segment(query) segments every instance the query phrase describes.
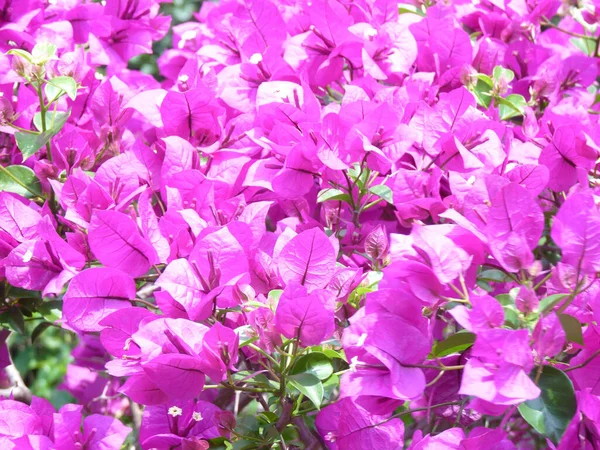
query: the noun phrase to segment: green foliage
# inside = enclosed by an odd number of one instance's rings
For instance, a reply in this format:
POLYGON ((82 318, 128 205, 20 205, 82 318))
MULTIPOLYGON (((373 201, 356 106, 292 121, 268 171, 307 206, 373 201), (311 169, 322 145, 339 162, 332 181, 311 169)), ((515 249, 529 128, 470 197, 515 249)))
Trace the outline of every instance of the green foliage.
POLYGON ((574 390, 571 381, 565 373, 551 366, 545 366, 538 381, 538 385, 542 392, 538 398, 521 404, 518 408, 521 415, 535 430, 555 443, 559 442, 569 423, 575 414, 577 408, 574 390))
POLYGON ((33 170, 28 167, 16 165, 5 167, 0 167, 0 191, 6 191, 16 193, 27 198, 41 197, 42 193, 39 179, 35 175, 33 170))
POLYGON ((470 332, 462 331, 450 336, 446 339, 435 344, 432 350, 432 354, 436 357, 440 358, 449 355, 463 351, 469 348, 475 343, 476 335, 470 332))
POLYGON ((56 408, 73 401, 72 397, 66 392, 57 389, 65 376, 67 364, 71 361, 70 351, 76 345, 77 339, 74 333, 51 326, 44 332, 43 337, 32 343, 29 337, 39 324, 41 320, 31 320, 27 318, 25 322, 25 336, 12 333, 9 339, 9 344, 14 363, 28 386, 34 395, 48 399, 56 408))

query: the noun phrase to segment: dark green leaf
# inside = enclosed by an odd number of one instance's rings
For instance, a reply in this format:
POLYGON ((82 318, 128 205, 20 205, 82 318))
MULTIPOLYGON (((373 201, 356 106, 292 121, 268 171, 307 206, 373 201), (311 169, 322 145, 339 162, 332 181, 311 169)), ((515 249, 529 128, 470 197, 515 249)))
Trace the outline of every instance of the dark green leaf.
POLYGON ((339 392, 340 382, 339 376, 333 373, 327 380, 323 381, 324 397, 327 401, 334 400, 337 396, 339 392))
POLYGON ((583 345, 582 326, 578 319, 570 315, 564 314, 560 314, 559 317, 560 322, 565 332, 568 341, 575 342, 583 345))
POLYGON ((0 327, 7 328, 20 334, 25 335, 25 324, 23 315, 19 309, 15 307, 12 307, 0 314, 0 327))
POLYGON ((450 336, 444 340, 437 343, 432 350, 432 354, 437 357, 443 357, 451 354, 458 353, 469 348, 474 344, 476 336, 474 333, 468 332, 459 332, 450 336))
POLYGON ((300 373, 289 377, 290 384, 312 401, 315 406, 320 409, 320 406, 323 400, 324 392, 323 384, 321 382, 316 376, 308 373, 300 373))
POLYGON ((0 168, 0 191, 6 191, 16 193, 25 197, 30 198, 42 195, 40 182, 31 169, 27 167, 18 165, 14 165, 0 168))
POLYGON ((323 353, 317 352, 313 352, 301 356, 295 363, 291 372, 293 374, 309 373, 315 376, 320 380, 325 380, 333 374, 333 366, 329 357, 328 357, 323 353))
POLYGON ((538 383, 542 392, 539 398, 520 404, 518 408, 521 415, 536 431, 558 444, 572 418, 575 414, 577 408, 573 385, 565 373, 551 366, 545 366, 538 383))
POLYGON ((338 351, 331 349, 323 349, 323 353, 330 358, 337 358, 346 361, 345 354, 344 356, 343 350, 339 351, 338 351))
POLYGON ((541 300, 538 307, 539 311, 543 313, 544 312, 549 311, 553 308, 564 299, 568 297, 571 294, 553 294, 541 300))
POLYGON ((503 282, 507 281, 508 277, 503 271, 496 269, 492 269, 488 270, 485 270, 478 275, 477 278, 479 280, 483 280, 489 282, 503 282))
POLYGON ((31 335, 31 340, 33 344, 41 334, 47 329, 52 326, 52 324, 48 322, 40 322, 33 331, 31 335))
POLYGON ((373 194, 383 199, 387 202, 391 204, 393 203, 393 193, 391 189, 386 185, 380 185, 374 186, 368 189, 373 194))

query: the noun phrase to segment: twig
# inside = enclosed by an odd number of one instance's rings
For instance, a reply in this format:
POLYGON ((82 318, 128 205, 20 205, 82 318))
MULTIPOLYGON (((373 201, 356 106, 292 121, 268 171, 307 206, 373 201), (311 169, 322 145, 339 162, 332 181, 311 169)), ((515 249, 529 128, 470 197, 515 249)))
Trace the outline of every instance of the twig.
POLYGON ((583 362, 580 364, 564 369, 564 372, 566 372, 582 368, 586 366, 588 364, 599 355, 600 355, 600 349, 598 349, 589 357, 583 362))

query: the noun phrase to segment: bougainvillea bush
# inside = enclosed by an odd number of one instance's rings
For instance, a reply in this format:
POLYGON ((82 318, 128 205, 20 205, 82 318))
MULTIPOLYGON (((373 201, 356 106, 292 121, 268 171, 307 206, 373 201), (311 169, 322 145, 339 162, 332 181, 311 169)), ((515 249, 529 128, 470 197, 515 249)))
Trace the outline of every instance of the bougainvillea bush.
POLYGON ((399 4, 390 0, 235 0, 204 3, 191 20, 174 26, 155 1, 4 0, 0 9, 0 325, 1 449, 239 449, 422 450, 597 449, 600 445, 600 162, 599 92, 600 2, 539 0, 488 0, 399 4), (61 386, 75 401, 57 409, 28 388, 7 350, 11 332, 41 342, 58 326, 78 339, 61 386), (127 64, 168 35, 173 44, 159 55, 155 77, 127 64))

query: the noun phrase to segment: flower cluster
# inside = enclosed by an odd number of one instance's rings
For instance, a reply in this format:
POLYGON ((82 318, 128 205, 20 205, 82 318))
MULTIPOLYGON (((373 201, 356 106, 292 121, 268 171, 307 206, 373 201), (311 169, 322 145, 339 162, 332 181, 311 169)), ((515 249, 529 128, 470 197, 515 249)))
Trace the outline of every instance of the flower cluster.
MULTIPOLYGON (((0 387, 10 398, 0 402, 0 441, 5 449, 115 449, 134 444, 144 449, 329 449, 334 450, 595 448, 600 445, 600 131, 600 2, 519 1, 414 1, 400 5, 389 0, 227 0, 204 3, 192 20, 174 25, 155 0, 84 2, 6 1, 0 16, 0 290, 0 323, 4 328, 27 334, 24 317, 37 324, 30 337, 41 340, 47 327, 60 326, 80 337, 61 387, 77 401, 57 410, 35 395, 29 405, 18 401, 14 377, 0 377, 0 387), (152 53, 153 43, 169 35, 173 45, 158 56, 155 76, 128 67, 131 57, 152 53)), ((15 372, 2 331, 0 365, 7 374, 15 372)))

